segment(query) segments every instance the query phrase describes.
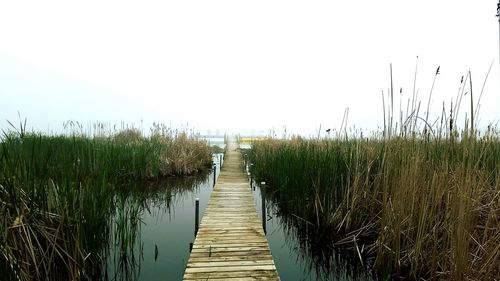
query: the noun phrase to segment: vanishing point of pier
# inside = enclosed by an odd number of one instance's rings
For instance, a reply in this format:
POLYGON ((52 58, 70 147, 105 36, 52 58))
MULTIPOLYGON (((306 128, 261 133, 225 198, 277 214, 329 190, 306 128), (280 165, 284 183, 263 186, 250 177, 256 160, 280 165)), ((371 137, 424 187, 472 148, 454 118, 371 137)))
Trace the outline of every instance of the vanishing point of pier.
POLYGON ((248 178, 243 169, 243 161, 235 143, 231 142, 228 146, 225 161, 200 224, 184 274, 183 280, 280 280, 274 262, 262 225, 257 213, 248 178))

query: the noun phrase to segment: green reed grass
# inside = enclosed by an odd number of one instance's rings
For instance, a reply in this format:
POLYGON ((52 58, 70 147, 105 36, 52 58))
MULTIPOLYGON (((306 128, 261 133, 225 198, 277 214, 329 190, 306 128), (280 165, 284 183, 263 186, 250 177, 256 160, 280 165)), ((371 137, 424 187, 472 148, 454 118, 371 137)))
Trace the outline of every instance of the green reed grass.
MULTIPOLYGON (((154 125, 148 138, 144 137, 136 130, 126 130, 107 136, 88 137, 81 134, 61 135, 57 136, 26 132, 22 123, 18 131, 5 132, 0 141, 0 215, 3 219, 0 225, 0 275, 8 280, 94 280, 103 274, 101 266, 105 253, 109 247, 107 238, 111 231, 110 220, 118 210, 114 208, 116 201, 114 194, 125 187, 127 182, 150 181, 173 175, 190 175, 211 168, 211 149, 195 136, 182 132, 177 132, 160 125, 154 125)), ((119 216, 115 225, 121 227, 122 243, 126 247, 134 244, 133 235, 137 230, 137 222, 119 216)), ((138 208, 128 208, 127 214, 137 213, 138 208)))
POLYGON ((375 267, 379 272, 388 272, 423 278, 437 278, 458 280, 473 279, 491 280, 500 274, 500 150, 498 135, 489 133, 483 138, 470 137, 441 139, 415 136, 389 139, 376 139, 356 138, 340 140, 307 140, 299 138, 288 140, 269 140, 254 142, 249 158, 254 163, 252 173, 259 180, 264 180, 270 187, 273 200, 287 204, 288 212, 304 219, 319 227, 331 229, 337 245, 349 245, 361 256, 376 256, 375 267))

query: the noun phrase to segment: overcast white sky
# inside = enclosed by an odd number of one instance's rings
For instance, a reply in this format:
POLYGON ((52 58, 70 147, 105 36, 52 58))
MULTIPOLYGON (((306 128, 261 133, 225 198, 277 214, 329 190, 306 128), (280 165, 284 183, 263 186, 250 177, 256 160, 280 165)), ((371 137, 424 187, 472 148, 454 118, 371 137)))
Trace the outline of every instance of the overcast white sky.
MULTIPOLYGON (((372 130, 383 124, 381 91, 390 87, 389 64, 393 63, 394 89, 403 89, 403 108, 412 93, 416 59, 418 55, 417 87, 420 99, 426 104, 437 66, 442 66, 434 88, 431 116, 435 118, 440 114, 443 100, 448 105, 458 92, 461 76, 471 68, 474 94, 478 96, 490 64, 495 60, 483 94, 480 117, 482 126, 500 118, 499 26, 496 16, 496 0, 294 1, 227 1, 50 1, 2 1, 0 5, 0 129, 8 128, 6 120, 18 122, 18 112, 28 119, 29 127, 37 130, 58 129, 65 120, 75 120, 86 124, 96 121, 119 123, 149 124, 158 121, 177 127, 187 124, 202 133, 220 131, 251 133, 287 127, 288 131, 309 134, 319 128, 339 128, 345 108, 349 107, 349 125, 372 130)), ((464 103, 461 108, 463 115, 469 104, 464 103)))

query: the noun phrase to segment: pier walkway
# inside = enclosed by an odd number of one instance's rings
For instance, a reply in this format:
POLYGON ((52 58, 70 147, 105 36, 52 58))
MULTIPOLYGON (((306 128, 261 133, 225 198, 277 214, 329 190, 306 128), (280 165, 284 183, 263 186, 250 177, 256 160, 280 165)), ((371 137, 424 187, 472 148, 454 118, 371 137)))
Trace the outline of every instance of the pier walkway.
POLYGON ((280 280, 259 218, 256 209, 248 178, 244 172, 241 154, 236 150, 238 145, 233 142, 229 144, 222 169, 203 216, 184 274, 183 280, 228 280, 232 281, 241 280, 280 280))

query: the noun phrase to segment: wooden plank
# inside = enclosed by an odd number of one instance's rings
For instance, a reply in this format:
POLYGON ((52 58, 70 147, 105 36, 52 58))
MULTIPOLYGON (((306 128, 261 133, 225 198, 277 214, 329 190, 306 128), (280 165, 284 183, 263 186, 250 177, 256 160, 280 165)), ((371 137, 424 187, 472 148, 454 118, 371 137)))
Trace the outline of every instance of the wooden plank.
POLYGON ((198 261, 189 263, 187 267, 235 267, 248 266, 267 265, 274 265, 274 263, 272 259, 268 259, 264 260, 249 260, 227 261, 212 261, 202 262, 198 261))
POLYGON ((211 267, 189 267, 189 263, 188 262, 188 267, 186 268, 185 273, 199 273, 203 272, 207 273, 212 272, 234 272, 247 271, 252 272, 250 271, 272 270, 276 270, 275 266, 273 261, 273 264, 269 265, 251 265, 229 266, 217 266, 215 265, 211 267))
POLYGON ((237 261, 258 260, 267 260, 272 259, 272 255, 264 254, 260 255, 253 255, 248 258, 245 256, 232 256, 212 257, 205 257, 207 256, 202 257, 192 256, 190 261, 193 262, 207 262, 211 261, 215 262, 222 261, 237 261))
MULTIPOLYGON (((257 277, 253 276, 255 277, 227 277, 217 278, 209 277, 209 280, 212 281, 226 281, 224 280, 233 281, 253 281, 258 280, 256 281, 263 280, 261 281, 272 280, 276 280, 275 278, 271 277, 257 277)), ((187 279, 185 280, 190 280, 207 281, 207 278, 205 278, 201 277, 203 278, 187 279)))
POLYGON ((247 257, 263 255, 270 255, 270 250, 267 249, 265 250, 245 251, 222 252, 211 252, 207 251, 203 252, 192 252, 190 256, 191 257, 207 257, 211 258, 230 257, 235 257, 240 256, 247 257))
POLYGON ((258 242, 267 242, 266 240, 261 237, 256 236, 252 235, 248 236, 242 236, 241 234, 237 235, 214 235, 206 233, 205 235, 200 236, 199 241, 201 243, 217 243, 222 241, 226 242, 235 243, 244 241, 251 242, 251 241, 258 242))
POLYGON ((253 242, 244 241, 240 241, 236 243, 228 243, 221 241, 217 243, 209 242, 202 241, 193 245, 192 252, 201 251, 205 249, 212 252, 223 251, 242 251, 263 250, 267 250, 267 241, 253 242))
POLYGON ((223 167, 204 213, 184 274, 183 280, 229 280, 234 281, 239 280, 243 281, 256 280, 280 280, 259 218, 256 211, 254 199, 247 176, 243 172, 241 155, 237 152, 235 143, 230 143, 223 167))
POLYGON ((241 234, 241 235, 245 234, 252 235, 256 235, 263 234, 263 230, 262 229, 258 230, 248 227, 239 227, 241 228, 215 229, 199 229, 198 233, 203 233, 215 235, 219 235, 230 234, 237 235, 241 234))
POLYGON ((213 272, 208 274, 204 273, 188 273, 184 275, 184 280, 216 280, 216 278, 223 280, 230 278, 269 278, 267 279, 254 279, 257 280, 279 280, 278 273, 274 270, 257 270, 255 271, 225 272, 213 272))
POLYGON ((193 246, 192 252, 204 252, 208 253, 227 252, 239 252, 244 251, 248 252, 253 251, 264 251, 269 249, 268 247, 264 246, 246 246, 246 247, 242 245, 230 247, 215 247, 209 248, 211 247, 204 248, 196 247, 196 249, 194 245, 193 246))

